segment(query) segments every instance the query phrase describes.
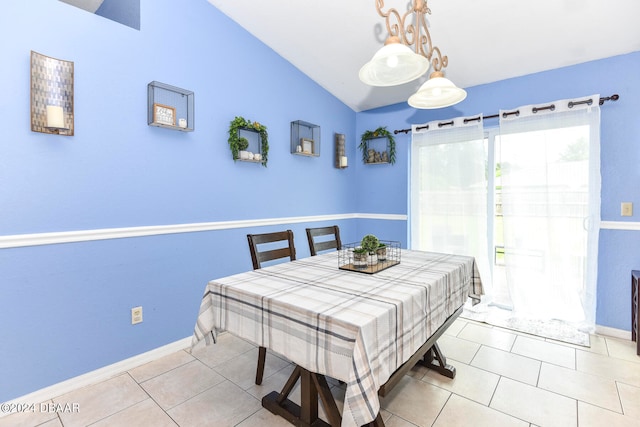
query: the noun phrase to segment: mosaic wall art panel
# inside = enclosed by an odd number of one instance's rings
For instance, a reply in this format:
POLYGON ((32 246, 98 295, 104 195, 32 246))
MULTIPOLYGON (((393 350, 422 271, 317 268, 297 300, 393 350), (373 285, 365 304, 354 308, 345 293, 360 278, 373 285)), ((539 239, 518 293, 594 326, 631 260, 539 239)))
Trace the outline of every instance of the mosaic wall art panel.
POLYGON ((65 135, 70 136, 74 135, 74 63, 70 61, 60 60, 31 51, 31 131, 38 132, 65 135))

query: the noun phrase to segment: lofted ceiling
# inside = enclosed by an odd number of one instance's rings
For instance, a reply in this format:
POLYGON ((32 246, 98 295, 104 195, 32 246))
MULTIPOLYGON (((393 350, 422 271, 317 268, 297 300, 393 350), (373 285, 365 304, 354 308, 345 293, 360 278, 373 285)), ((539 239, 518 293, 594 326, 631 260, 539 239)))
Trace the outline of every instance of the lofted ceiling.
MULTIPOLYGON (((428 5, 432 13, 427 19, 433 43, 449 58, 449 64, 444 74, 458 86, 464 88, 640 50, 640 0, 541 0, 525 2, 510 0, 429 0, 428 5)), ((395 87, 370 87, 359 81, 358 71, 383 44, 387 36, 384 19, 377 14, 374 0, 207 0, 212 4, 355 111, 361 111, 406 101, 426 79, 429 73, 416 81, 395 87)), ((386 0, 384 10, 394 7, 402 12, 408 9, 409 0, 386 0)), ((615 79, 615 74, 601 77, 615 79)))
POLYGON ((97 11, 104 1, 105 0, 59 0, 61 1, 80 8, 92 13, 94 13, 97 11))

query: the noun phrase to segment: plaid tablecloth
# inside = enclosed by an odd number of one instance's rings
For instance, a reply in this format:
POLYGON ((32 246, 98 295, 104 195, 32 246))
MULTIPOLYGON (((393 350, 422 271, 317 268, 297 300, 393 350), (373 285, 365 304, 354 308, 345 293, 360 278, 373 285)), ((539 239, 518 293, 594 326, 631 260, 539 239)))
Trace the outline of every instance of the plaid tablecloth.
POLYGON ((208 345, 215 341, 216 331, 226 331, 278 353, 307 370, 345 381, 346 387, 342 426, 360 426, 374 420, 379 410, 378 389, 470 296, 480 298, 482 284, 474 258, 470 257, 415 251, 402 250, 400 264, 372 275, 338 269, 337 251, 210 281, 206 286, 195 328, 192 346, 204 339, 208 345))

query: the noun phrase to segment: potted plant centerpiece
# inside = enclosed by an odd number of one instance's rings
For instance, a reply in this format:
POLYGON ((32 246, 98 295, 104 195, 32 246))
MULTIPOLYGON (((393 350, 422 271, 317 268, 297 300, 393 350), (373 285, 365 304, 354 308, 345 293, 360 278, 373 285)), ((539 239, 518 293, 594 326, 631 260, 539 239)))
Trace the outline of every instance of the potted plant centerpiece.
POLYGON ((374 274, 399 264, 401 255, 400 246, 400 242, 387 240, 382 241, 372 234, 366 234, 360 241, 344 244, 342 249, 338 251, 338 268, 345 270, 356 271, 360 273, 374 274))
POLYGON ((367 251, 368 256, 367 265, 373 265, 377 264, 378 260, 376 252, 379 246, 379 239, 375 235, 369 234, 363 237, 361 241, 361 248, 367 251))

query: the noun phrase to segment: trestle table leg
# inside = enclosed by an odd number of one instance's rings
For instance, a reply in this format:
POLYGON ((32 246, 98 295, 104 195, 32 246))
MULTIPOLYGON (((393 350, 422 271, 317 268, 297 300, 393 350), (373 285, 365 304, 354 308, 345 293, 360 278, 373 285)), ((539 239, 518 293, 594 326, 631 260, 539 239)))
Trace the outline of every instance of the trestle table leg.
POLYGON ((429 350, 425 354, 423 359, 418 362, 420 364, 430 369, 434 370, 442 375, 452 379, 455 378, 456 370, 454 366, 447 364, 446 358, 438 346, 436 341, 429 350))

